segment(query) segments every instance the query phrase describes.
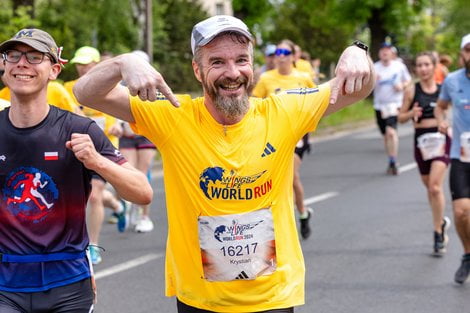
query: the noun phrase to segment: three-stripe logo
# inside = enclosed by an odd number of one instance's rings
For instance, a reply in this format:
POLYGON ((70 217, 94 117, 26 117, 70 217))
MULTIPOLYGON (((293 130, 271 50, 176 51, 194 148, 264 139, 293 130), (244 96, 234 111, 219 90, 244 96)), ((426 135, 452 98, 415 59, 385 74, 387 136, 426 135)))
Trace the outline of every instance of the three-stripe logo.
POLYGON ((243 271, 234 279, 239 280, 244 280, 249 278, 249 276, 243 271))
POLYGON ((275 152, 277 150, 268 142, 267 141, 263 154, 260 156, 263 157, 267 156, 275 152))

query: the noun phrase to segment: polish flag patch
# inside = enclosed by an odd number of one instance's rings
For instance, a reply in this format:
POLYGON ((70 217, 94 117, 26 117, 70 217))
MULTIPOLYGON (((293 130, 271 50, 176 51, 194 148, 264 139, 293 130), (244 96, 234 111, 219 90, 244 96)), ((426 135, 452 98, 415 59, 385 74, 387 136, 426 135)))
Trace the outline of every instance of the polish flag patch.
POLYGON ((44 152, 44 160, 49 161, 54 160, 58 160, 58 152, 44 152))

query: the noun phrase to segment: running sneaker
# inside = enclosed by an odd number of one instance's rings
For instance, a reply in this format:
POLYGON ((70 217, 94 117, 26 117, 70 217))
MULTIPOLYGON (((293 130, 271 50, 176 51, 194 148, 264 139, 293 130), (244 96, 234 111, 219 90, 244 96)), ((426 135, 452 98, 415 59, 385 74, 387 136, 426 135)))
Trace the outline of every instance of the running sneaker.
POLYGON ((90 258, 93 265, 96 265, 102 262, 101 252, 99 247, 95 245, 89 245, 90 258))
POLYGON ((463 284, 467 279, 470 273, 470 254, 465 254, 462 258, 461 264, 457 271, 456 271, 454 279, 456 283, 463 284))
POLYGON ((308 239, 311 234, 311 228, 309 222, 310 219, 313 214, 313 209, 309 207, 306 208, 308 214, 306 218, 299 218, 301 227, 300 232, 303 239, 308 239))
POLYGON ((449 230, 451 224, 451 220, 446 216, 444 216, 443 221, 441 227, 441 233, 434 232, 434 253, 439 256, 444 254, 446 251, 446 247, 448 243, 449 238, 448 235, 448 228, 449 230))
POLYGON ((391 175, 395 176, 398 175, 398 171, 397 164, 395 163, 389 163, 386 173, 388 174, 386 175, 391 175))
POLYGON ((119 215, 118 213, 114 212, 108 217, 107 222, 109 224, 116 224, 118 223, 119 215))
POLYGON ((142 208, 134 204, 133 203, 130 207, 129 214, 128 213, 129 219, 128 221, 130 226, 135 228, 136 224, 137 225, 141 218, 143 210, 142 208))
POLYGON ((134 230, 136 231, 134 232, 143 233, 150 232, 154 229, 154 225, 151 219, 147 216, 142 216, 135 226, 134 230))
POLYGON ((118 213, 117 214, 116 212, 118 221, 117 222, 117 228, 119 232, 124 232, 127 228, 129 224, 129 204, 126 200, 122 200, 120 201, 122 210, 118 213))

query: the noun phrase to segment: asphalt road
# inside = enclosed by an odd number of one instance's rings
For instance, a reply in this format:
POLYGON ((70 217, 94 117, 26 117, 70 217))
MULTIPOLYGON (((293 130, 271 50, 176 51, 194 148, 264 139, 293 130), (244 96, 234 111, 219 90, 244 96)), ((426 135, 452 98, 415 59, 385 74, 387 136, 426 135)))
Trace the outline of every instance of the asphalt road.
MULTIPOLYGON (((412 157, 412 128, 403 125, 400 129, 400 150, 399 157, 401 172, 399 176, 385 176, 386 159, 381 138, 375 126, 327 138, 314 138, 313 153, 305 157, 301 174, 305 190, 305 200, 315 211, 312 223, 314 230, 311 238, 302 242, 307 271, 306 278, 306 304, 294 310, 299 313, 391 313, 402 312, 425 313, 470 313, 470 282, 460 287, 453 282, 453 275, 459 265, 462 249, 454 228, 450 228, 450 241, 447 254, 441 258, 431 257, 433 238, 431 214, 425 193, 412 157)), ((107 251, 103 254, 103 263, 95 267, 99 296, 95 312, 100 313, 159 313, 176 312, 175 299, 164 297, 164 258, 167 229, 162 177, 158 171, 154 177, 155 198, 152 207, 152 217, 155 222, 155 230, 149 234, 117 233, 115 225, 104 225, 101 242, 107 251)), ((447 196, 447 215, 452 218, 447 179, 444 184, 447 196)))

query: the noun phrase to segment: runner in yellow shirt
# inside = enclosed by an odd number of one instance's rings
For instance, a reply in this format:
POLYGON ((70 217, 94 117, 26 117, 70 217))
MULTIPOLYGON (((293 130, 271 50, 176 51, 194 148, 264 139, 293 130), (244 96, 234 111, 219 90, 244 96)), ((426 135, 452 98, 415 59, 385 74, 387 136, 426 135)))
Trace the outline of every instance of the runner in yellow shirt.
POLYGON ((310 62, 307 60, 302 59, 302 50, 300 46, 296 45, 294 45, 294 56, 295 68, 300 71, 308 74, 312 82, 315 78, 315 73, 313 68, 310 62))
MULTIPOLYGON (((47 102, 50 104, 67 111, 78 113, 77 107, 74 100, 69 93, 64 87, 63 85, 56 81, 50 81, 47 87, 47 102)), ((0 92, 0 98, 9 101, 11 96, 10 91, 8 87, 4 87, 0 92)))
MULTIPOLYGON (((292 41, 288 40, 283 40, 277 46, 275 53, 276 57, 275 61, 276 65, 276 69, 263 73, 260 78, 253 91, 253 96, 264 98, 272 94, 277 94, 284 90, 299 88, 311 88, 315 85, 307 73, 298 71, 294 66, 294 45, 292 41)), ((297 144, 294 151, 294 175, 293 184, 296 208, 299 213, 300 226, 301 226, 300 232, 303 239, 307 239, 311 233, 311 228, 309 222, 313 213, 313 209, 304 205, 304 188, 300 178, 300 171, 299 171, 304 153, 310 150, 309 137, 307 132, 297 144)))
MULTIPOLYGON (((110 191, 106 190, 106 181, 98 175, 94 175, 92 179, 92 191, 89 200, 90 212, 88 222, 89 235, 91 245, 90 250, 91 260, 94 265, 101 263, 102 259, 99 246, 99 238, 105 214, 104 204, 108 204, 118 217, 118 231, 125 231, 126 225, 124 202, 120 203, 110 191)), ((122 134, 122 129, 116 118, 85 106, 81 106, 83 113, 88 117, 94 120, 97 124, 104 132, 115 148, 118 146, 118 136, 122 134)), ((98 50, 92 47, 84 46, 76 51, 73 58, 70 62, 75 65, 79 76, 83 75, 97 64, 100 60, 100 55, 98 50)), ((73 94, 72 89, 76 82, 75 80, 64 83, 65 88, 73 98, 77 104, 81 104, 75 98, 73 94)))
POLYGON ((372 64, 365 51, 355 46, 346 48, 338 62, 338 77, 318 88, 304 88, 288 91, 262 99, 249 97, 249 91, 253 86, 253 38, 245 24, 240 20, 231 16, 214 16, 197 24, 192 33, 193 67, 196 78, 203 84, 204 97, 193 99, 188 96, 175 96, 157 71, 146 62, 131 54, 125 54, 97 65, 77 82, 74 91, 79 101, 130 122, 135 132, 145 136, 155 143, 162 155, 164 169, 169 228, 166 261, 166 295, 177 297, 178 312, 265 312, 271 310, 280 313, 293 312, 293 307, 304 303, 304 284, 305 266, 297 235, 293 206, 293 150, 297 142, 306 132, 313 131, 322 116, 336 111, 367 96, 373 88, 374 80, 372 64), (170 101, 160 100, 157 90, 161 91, 170 101), (122 80, 127 81, 129 90, 117 84, 122 80))

